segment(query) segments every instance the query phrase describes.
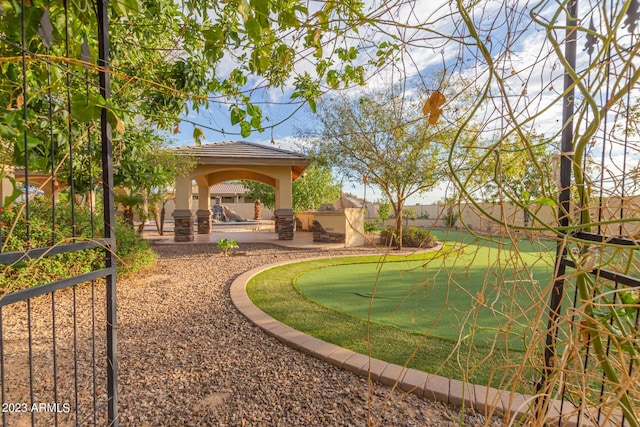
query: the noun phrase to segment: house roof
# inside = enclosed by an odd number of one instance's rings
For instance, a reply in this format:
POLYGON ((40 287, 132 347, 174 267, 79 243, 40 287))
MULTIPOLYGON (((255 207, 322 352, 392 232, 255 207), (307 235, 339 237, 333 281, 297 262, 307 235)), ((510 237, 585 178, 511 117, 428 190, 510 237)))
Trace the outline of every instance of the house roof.
POLYGON ((226 142, 206 144, 199 146, 185 146, 174 149, 174 152, 179 155, 189 155, 197 157, 203 163, 215 164, 216 163, 224 163, 230 160, 241 160, 247 164, 265 164, 264 161, 286 161, 287 164, 306 165, 308 161, 306 156, 302 154, 282 149, 261 144, 243 141, 236 141, 232 142, 226 142))
POLYGON ((244 195, 248 190, 241 184, 220 183, 222 184, 216 184, 211 187, 210 193, 214 195, 222 195, 231 194, 244 195))
POLYGON ((199 146, 187 146, 175 148, 173 152, 178 155, 189 155, 195 157, 198 164, 243 165, 254 166, 291 166, 294 179, 300 176, 309 163, 305 155, 291 151, 265 145, 244 141, 234 141, 232 142, 225 142, 206 144, 199 146))

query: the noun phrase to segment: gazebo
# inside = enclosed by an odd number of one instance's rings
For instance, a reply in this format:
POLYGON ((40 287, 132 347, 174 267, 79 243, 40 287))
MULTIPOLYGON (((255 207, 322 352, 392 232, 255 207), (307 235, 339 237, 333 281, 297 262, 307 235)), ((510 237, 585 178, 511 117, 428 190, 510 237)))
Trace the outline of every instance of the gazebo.
POLYGON ((294 213, 292 207, 292 182, 301 176, 308 164, 307 157, 301 154, 265 145, 243 141, 237 141, 181 147, 174 149, 175 155, 192 157, 196 165, 187 175, 175 178, 175 198, 176 208, 173 214, 175 225, 175 242, 194 241, 194 217, 192 211, 192 183, 195 179, 198 189, 198 204, 196 214, 198 222, 197 234, 207 234, 211 232, 212 214, 209 193, 212 186, 218 183, 233 180, 251 180, 261 182, 275 188, 275 226, 279 240, 292 240, 294 231, 294 213))

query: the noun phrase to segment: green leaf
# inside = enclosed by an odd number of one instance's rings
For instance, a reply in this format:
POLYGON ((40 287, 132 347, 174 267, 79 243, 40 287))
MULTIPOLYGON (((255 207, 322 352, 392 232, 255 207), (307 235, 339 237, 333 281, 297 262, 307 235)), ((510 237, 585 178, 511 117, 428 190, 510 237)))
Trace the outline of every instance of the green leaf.
POLYGON ((307 101, 311 110, 311 112, 315 114, 317 110, 316 102, 314 99, 308 98, 307 101))
POLYGON ((262 33, 262 28, 258 20, 250 16, 245 23, 245 28, 249 37, 255 41, 260 41, 262 33))
POLYGON ((202 129, 197 127, 194 127, 193 136, 196 146, 200 146, 201 145, 201 141, 205 136, 205 135, 202 129))
POLYGON ((262 123, 261 116, 254 116, 256 117, 252 117, 250 123, 252 127, 261 131, 262 131, 262 127, 261 125, 262 123))
POLYGON ((233 125, 235 125, 239 123, 244 120, 246 116, 246 112, 236 105, 231 106, 231 112, 230 117, 232 126, 233 125))
POLYGON ((541 197, 532 201, 532 203, 536 204, 549 206, 552 207, 556 206, 556 202, 552 199, 545 197, 541 197))
POLYGON ((328 84, 334 89, 338 88, 340 83, 338 78, 338 74, 336 70, 331 70, 329 71, 328 71, 326 79, 327 83, 328 84))
POLYGON ((269 3, 268 1, 260 0, 251 0, 250 3, 255 12, 255 13, 261 20, 266 19, 269 17, 269 3))
POLYGON ((11 265, 11 267, 18 270, 25 269, 28 265, 28 263, 24 260, 20 260, 22 261, 18 261, 11 265))
POLYGON ((104 98, 96 94, 92 94, 88 96, 84 93, 76 93, 71 100, 71 113, 73 118, 79 122, 83 123, 87 123, 100 118, 102 108, 105 104, 104 98))
POLYGON ((242 121, 240 124, 241 128, 241 136, 245 138, 251 135, 251 125, 250 123, 246 121, 242 121))

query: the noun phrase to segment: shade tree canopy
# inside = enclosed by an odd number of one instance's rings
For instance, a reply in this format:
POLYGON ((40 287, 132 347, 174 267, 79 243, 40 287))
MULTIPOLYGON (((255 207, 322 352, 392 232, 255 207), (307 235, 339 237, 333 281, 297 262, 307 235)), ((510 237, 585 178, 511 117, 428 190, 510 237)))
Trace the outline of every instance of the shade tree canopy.
MULTIPOLYGON (((402 220, 404 204, 409 197, 433 189, 444 177, 444 161, 452 128, 440 119, 443 95, 438 91, 440 99, 430 105, 434 91, 425 97, 410 98, 402 92, 376 91, 353 97, 344 96, 334 98, 323 103, 318 115, 319 132, 308 131, 308 136, 313 137, 315 156, 331 165, 345 178, 377 187, 391 203, 396 221, 396 230, 399 237, 402 233, 402 220)), ((402 248, 402 239, 398 238, 398 247, 402 248)))

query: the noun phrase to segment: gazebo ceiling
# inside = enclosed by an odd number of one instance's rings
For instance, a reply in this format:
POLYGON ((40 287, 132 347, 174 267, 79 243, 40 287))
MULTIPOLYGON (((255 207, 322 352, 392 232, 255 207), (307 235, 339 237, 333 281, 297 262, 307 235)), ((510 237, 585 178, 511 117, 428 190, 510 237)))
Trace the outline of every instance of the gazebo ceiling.
POLYGON ((255 143, 243 141, 236 141, 232 142, 227 142, 206 144, 199 146, 191 146, 179 147, 173 150, 176 155, 188 155, 194 157, 198 165, 226 165, 249 166, 291 166, 293 180, 297 179, 304 171, 309 163, 307 157, 303 154, 255 143))

